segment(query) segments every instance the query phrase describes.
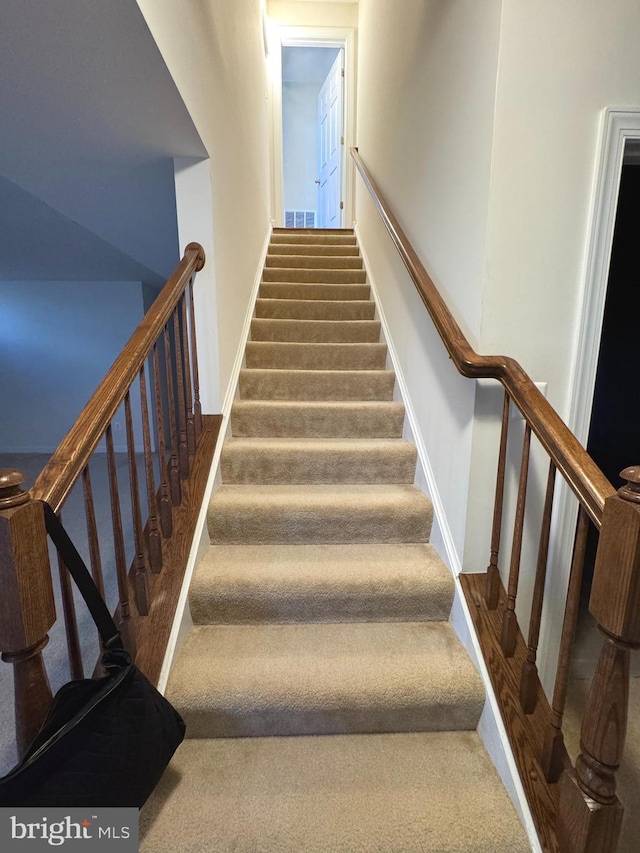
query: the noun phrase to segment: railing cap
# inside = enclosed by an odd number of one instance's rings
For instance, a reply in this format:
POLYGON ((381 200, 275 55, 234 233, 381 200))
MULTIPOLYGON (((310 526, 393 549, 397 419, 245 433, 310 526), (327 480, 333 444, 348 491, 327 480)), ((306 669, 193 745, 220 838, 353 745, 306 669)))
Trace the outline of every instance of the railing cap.
POLYGON ((13 508, 29 502, 29 493, 20 488, 26 479, 23 473, 16 469, 10 469, 2 468, 0 471, 0 510, 13 508))
POLYGON ((626 468, 620 472, 620 477, 626 481, 626 484, 618 489, 618 495, 624 499, 636 503, 640 503, 640 465, 636 466, 631 466, 626 468))

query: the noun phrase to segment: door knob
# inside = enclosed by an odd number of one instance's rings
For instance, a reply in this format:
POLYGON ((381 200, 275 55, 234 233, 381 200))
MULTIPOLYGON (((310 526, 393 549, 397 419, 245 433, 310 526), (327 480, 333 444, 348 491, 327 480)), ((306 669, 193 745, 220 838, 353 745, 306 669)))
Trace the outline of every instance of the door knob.
POLYGON ((316 179, 315 182, 315 184, 320 185, 321 181, 318 179, 316 179))

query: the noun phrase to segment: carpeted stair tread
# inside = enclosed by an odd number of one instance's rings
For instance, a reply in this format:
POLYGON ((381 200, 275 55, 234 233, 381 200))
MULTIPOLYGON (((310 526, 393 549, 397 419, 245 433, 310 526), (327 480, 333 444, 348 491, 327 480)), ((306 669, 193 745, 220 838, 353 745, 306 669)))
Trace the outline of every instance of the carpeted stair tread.
POLYGON ((271 239, 270 244, 273 249, 280 243, 293 244, 333 246, 342 246, 346 245, 354 247, 358 245, 354 234, 323 234, 315 236, 310 234, 294 235, 273 233, 271 239))
POLYGON ((375 306, 373 302, 368 300, 321 300, 271 299, 257 298, 254 315, 258 318, 321 320, 374 320, 375 306))
POLYGON ((241 399, 322 400, 391 400, 395 381, 394 371, 382 370, 327 370, 241 369, 239 380, 239 390, 241 399))
POLYGON ((365 622, 361 623, 262 625, 216 625, 194 626, 189 633, 175 663, 165 694, 185 720, 189 738, 290 736, 288 735, 428 731, 476 729, 485 700, 483 683, 448 622, 365 622))
POLYGON ((302 342, 378 342, 380 338, 380 322, 373 320, 299 320, 256 318, 251 321, 251 340, 289 341, 302 342))
POLYGON ((330 245, 326 245, 319 243, 314 244, 302 243, 287 243, 278 242, 270 244, 267 254, 290 255, 343 256, 350 256, 352 257, 360 255, 359 248, 355 245, 342 245, 336 244, 330 245))
POLYGON ((240 437, 379 438, 398 438, 402 437, 405 410, 403 403, 392 401, 285 401, 235 400, 231 410, 231 431, 233 436, 240 437))
POLYGON ((262 279, 265 282, 282 282, 286 281, 297 282, 352 283, 366 283, 366 274, 364 270, 348 270, 323 268, 317 269, 296 268, 264 267, 262 279))
POLYGON ((185 740, 141 813, 141 853, 380 853, 526 853, 531 849, 508 797, 475 731, 401 734, 347 735, 320 737, 185 740))
POLYGON ((268 253, 265 262, 267 268, 272 267, 285 268, 292 267, 300 269, 347 269, 361 270, 363 266, 361 257, 357 256, 337 256, 325 255, 317 256, 305 254, 297 255, 284 254, 284 255, 268 253))
POLYGON ((212 544, 236 544, 405 543, 428 542, 433 516, 432 504, 428 497, 413 485, 352 485, 339 486, 319 485, 279 485, 261 486, 223 485, 212 495, 207 516, 209 536, 212 544))
POLYGON ((455 590, 452 576, 430 544, 346 545, 323 544, 319 545, 248 545, 212 546, 197 565, 189 591, 190 611, 195 624, 221 624, 389 621, 447 621, 455 590))
POLYGON ((402 439, 386 439, 248 438, 229 438, 223 446, 221 462, 222 481, 229 484, 339 484, 414 483, 416 451, 414 444, 402 439))
POLYGON ((344 244, 357 245, 357 241, 353 229, 296 229, 274 228, 271 237, 271 243, 275 244, 280 242, 291 243, 324 244, 344 244))
POLYGON ((260 286, 258 297, 268 299, 320 300, 328 301, 341 300, 370 300, 370 286, 366 284, 325 284, 319 283, 263 282, 260 286))
POLYGON ((248 341, 245 352, 246 368, 275 369, 367 370, 385 368, 387 352, 386 344, 378 343, 309 343, 248 341))

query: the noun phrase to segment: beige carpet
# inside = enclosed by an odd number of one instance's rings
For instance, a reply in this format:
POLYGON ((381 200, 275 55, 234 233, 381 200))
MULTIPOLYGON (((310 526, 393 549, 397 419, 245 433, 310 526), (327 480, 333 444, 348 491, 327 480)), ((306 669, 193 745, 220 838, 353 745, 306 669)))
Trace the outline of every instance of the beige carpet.
POLYGON ((482 682, 448 622, 454 591, 451 576, 429 543, 433 512, 430 500, 414 485, 416 448, 402 438, 404 407, 394 399, 395 382, 353 233, 275 230, 267 262, 221 464, 222 484, 212 498, 207 519, 211 548, 196 568, 189 595, 194 624, 172 669, 167 694, 186 719, 188 736, 142 815, 142 851, 207 851, 243 853, 368 852, 510 853, 530 849, 516 814, 475 732, 485 700, 482 682))

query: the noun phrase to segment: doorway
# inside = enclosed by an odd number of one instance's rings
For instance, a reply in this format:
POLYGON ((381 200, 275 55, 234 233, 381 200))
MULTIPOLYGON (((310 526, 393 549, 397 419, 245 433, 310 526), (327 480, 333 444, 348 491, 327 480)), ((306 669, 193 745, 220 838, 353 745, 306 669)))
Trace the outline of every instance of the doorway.
MULTIPOLYGON (((637 203, 640 196, 640 140, 628 139, 624 148, 617 200, 592 406, 586 447, 590 455, 616 489, 625 483, 619 475, 623 469, 640 461, 640 436, 637 426, 640 415, 640 396, 637 391, 640 375, 637 347, 631 324, 640 309, 640 290, 635 265, 637 250, 637 203)), ((589 529, 581 593, 581 603, 573 671, 577 677, 589 677, 595 667, 601 643, 595 624, 588 611, 598 537, 592 524, 589 529)), ((640 669, 635 661, 633 674, 640 674, 640 669)))
POLYGON ((640 419, 640 396, 637 392, 640 376, 637 345, 633 327, 633 318, 639 316, 640 302, 640 285, 637 279, 637 203, 640 196, 640 158, 637 153, 639 143, 634 140, 626 143, 621 175, 605 305, 587 450, 616 489, 624 483, 618 475, 622 469, 640 461, 640 436, 637 425, 640 419))
POLYGON ((319 47, 282 45, 282 130, 283 164, 284 227, 338 228, 342 226, 343 203, 341 197, 344 148, 343 114, 344 49, 335 47, 319 47))
MULTIPOLYGON (((355 145, 356 66, 355 61, 355 30, 351 28, 279 26, 273 28, 270 52, 272 155, 272 222, 273 226, 306 227, 353 227, 355 204, 355 167, 348 148, 355 145), (333 152, 338 154, 339 169, 328 168, 333 182, 325 184, 325 193, 334 192, 338 208, 332 219, 321 212, 318 188, 322 186, 324 177, 320 168, 318 138, 318 96, 336 61, 339 72, 338 88, 342 96, 341 115, 334 107, 333 118, 328 110, 327 132, 335 130, 333 152), (301 125, 303 116, 293 113, 286 117, 287 101, 295 103, 295 86, 307 82, 317 90, 306 103, 307 131, 292 133, 294 124, 301 125), (321 72, 313 71, 305 64, 315 56, 325 56, 321 72), (310 49, 309 53, 289 53, 289 49, 310 49), (299 171, 290 180, 289 167, 299 171), (306 164, 302 173, 302 161, 306 164)), ((332 149, 327 139, 327 153, 332 149)))

